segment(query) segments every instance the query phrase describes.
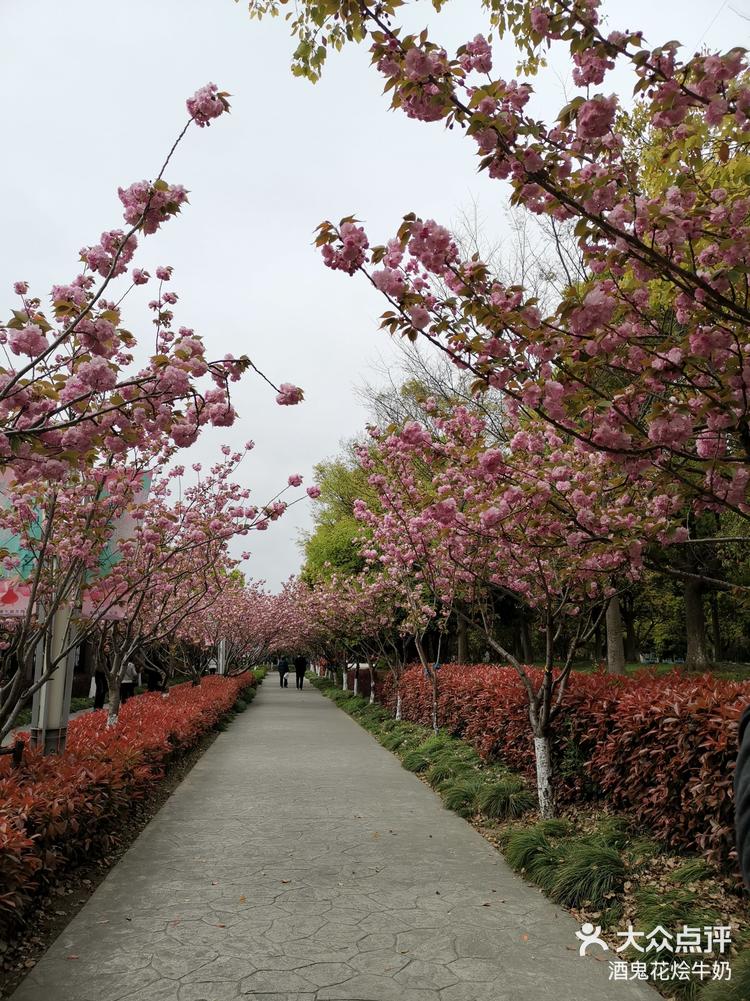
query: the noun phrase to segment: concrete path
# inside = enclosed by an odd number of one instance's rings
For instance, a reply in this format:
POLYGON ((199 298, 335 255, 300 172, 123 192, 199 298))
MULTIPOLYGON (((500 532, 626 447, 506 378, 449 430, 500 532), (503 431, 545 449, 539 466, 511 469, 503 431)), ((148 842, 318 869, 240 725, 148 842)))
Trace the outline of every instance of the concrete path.
POLYGON ((278 1001, 658 1001, 645 985, 608 981, 608 963, 578 956, 575 921, 518 878, 479 834, 440 804, 440 799, 331 702, 310 687, 279 689, 270 675, 253 705, 217 740, 13 996, 14 1001, 228 1001, 249 997, 278 1001))
MULTIPOLYGON (((7 746, 15 742, 16 734, 25 733, 29 732, 31 724, 27 722, 27 724, 12 729, 5 737, 2 742, 2 746, 7 746)), ((92 711, 92 709, 88 708, 70 714, 69 721, 92 711)))

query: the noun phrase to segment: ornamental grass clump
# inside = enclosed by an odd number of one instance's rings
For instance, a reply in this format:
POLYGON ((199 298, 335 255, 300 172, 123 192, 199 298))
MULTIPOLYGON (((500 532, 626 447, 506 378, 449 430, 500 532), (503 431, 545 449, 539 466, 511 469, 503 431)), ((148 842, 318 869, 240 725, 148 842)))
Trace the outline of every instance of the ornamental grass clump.
POLYGON ((532 882, 536 884, 548 894, 552 893, 560 866, 565 859, 564 846, 572 828, 568 821, 555 819, 541 821, 534 826, 511 829, 503 839, 504 845, 503 852, 508 863, 532 882))
POLYGON ((622 891, 627 872, 623 858, 617 849, 598 842, 596 838, 586 838, 560 842, 559 850, 560 858, 550 896, 557 902, 571 908, 590 906, 598 909, 606 907, 614 897, 622 891))
POLYGON ((397 725, 383 738, 382 743, 385 748, 390 751, 395 752, 399 750, 405 742, 409 740, 409 733, 401 727, 397 725))
POLYGON ((425 777, 430 785, 434 788, 440 789, 445 783, 468 773, 471 769, 462 758, 452 752, 446 751, 437 756, 428 770, 425 777))
POLYGON ((696 858, 685 863, 671 873, 671 880, 676 883, 681 885, 685 885, 707 880, 713 879, 715 875, 710 866, 702 859, 696 858))
POLYGON ((639 928, 652 929, 660 925, 668 930, 682 928, 683 925, 704 927, 721 924, 721 916, 717 910, 703 903, 700 893, 684 887, 666 888, 646 887, 635 891, 636 924, 639 928))
POLYGON ((486 817, 493 819, 516 819, 529 810, 533 809, 538 801, 536 795, 519 776, 508 776, 485 786, 481 794, 479 803, 481 811, 486 817))
POLYGON ((430 755, 420 747, 409 749, 402 758, 402 766, 407 770, 416 773, 426 771, 430 765, 430 755))
POLYGON ((705 985, 698 995, 699 1001, 746 1001, 750 996, 750 949, 746 949, 731 961, 732 976, 731 981, 722 980, 710 981, 705 985))
POLYGON ((455 778, 444 783, 440 791, 445 807, 465 818, 476 815, 480 810, 481 797, 486 784, 482 774, 475 773, 455 778))

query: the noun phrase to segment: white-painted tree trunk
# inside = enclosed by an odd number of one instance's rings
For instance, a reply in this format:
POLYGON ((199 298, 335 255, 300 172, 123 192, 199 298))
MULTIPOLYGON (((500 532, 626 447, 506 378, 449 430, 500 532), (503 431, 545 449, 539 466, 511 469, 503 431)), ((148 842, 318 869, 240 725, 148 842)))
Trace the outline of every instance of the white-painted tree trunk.
POLYGON ((396 708, 395 719, 399 722, 402 718, 402 697, 400 692, 397 693, 396 708))
POLYGON ((354 680, 353 685, 353 693, 358 696, 359 690, 359 675, 355 672, 354 680))
POLYGON ((536 763, 537 783, 540 815, 544 819, 551 819, 554 815, 554 804, 552 784, 552 774, 550 740, 548 736, 542 737, 535 737, 534 742, 536 763))
POLYGON ((345 665, 343 673, 342 690, 347 691, 348 689, 348 671, 345 665))

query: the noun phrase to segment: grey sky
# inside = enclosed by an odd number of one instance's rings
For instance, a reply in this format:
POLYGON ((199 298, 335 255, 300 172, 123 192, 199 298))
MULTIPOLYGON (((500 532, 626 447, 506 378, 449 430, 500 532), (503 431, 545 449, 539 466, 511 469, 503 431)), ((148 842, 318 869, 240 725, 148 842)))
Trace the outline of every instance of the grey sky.
MULTIPOLYGON (((290 40, 283 21, 249 22, 244 3, 215 0, 2 0, 0 90, 5 96, 1 212, 0 283, 6 314, 13 304, 12 281, 25 278, 38 295, 77 274, 77 250, 122 221, 116 187, 153 176, 186 117, 184 99, 210 79, 232 93, 232 114, 204 130, 191 129, 166 177, 191 189, 191 205, 141 247, 139 266, 175 265, 176 320, 204 335, 211 355, 246 353, 277 382, 290 381, 304 387, 307 401, 299 407, 279 408, 265 385, 249 374, 236 391, 241 419, 232 430, 206 432, 187 460, 208 462, 221 443, 253 438, 257 444, 242 473, 260 504, 298 471, 310 482, 313 463, 336 452, 340 440, 356 433, 366 418, 353 390, 378 358, 395 358, 394 348, 376 327, 382 301, 360 280, 326 270, 311 243, 318 222, 356 212, 377 242, 391 236, 407 210, 448 224, 475 202, 491 240, 503 240, 504 187, 477 175, 472 143, 436 124, 425 125, 390 112, 364 47, 331 56, 322 81, 314 87, 289 73, 290 40)), ((643 28, 652 43, 677 37, 689 47, 748 45, 748 23, 720 0, 611 0, 605 6, 614 27, 643 28)), ((248 540, 255 557, 244 569, 274 586, 299 568, 298 531, 310 524, 306 501, 269 530, 248 540)), ((476 0, 453 0, 438 19, 425 2, 406 8, 411 26, 442 25, 432 34, 451 50, 486 27, 476 0)), ((537 82, 536 109, 549 116, 565 102, 565 63, 537 82)), ((149 286, 127 306, 126 322, 139 338, 150 339, 149 286)), ((498 72, 511 77, 515 60, 505 44, 494 61, 498 72)), ((734 9, 750 9, 749 0, 737 0, 734 9)))

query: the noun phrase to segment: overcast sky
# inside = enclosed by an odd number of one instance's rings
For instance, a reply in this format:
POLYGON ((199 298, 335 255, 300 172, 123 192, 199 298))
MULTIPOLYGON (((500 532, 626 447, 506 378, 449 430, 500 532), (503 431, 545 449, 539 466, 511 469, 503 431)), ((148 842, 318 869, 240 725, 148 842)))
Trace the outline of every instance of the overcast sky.
MULTIPOLYGON (((175 266, 176 320, 204 335, 210 356, 247 353, 275 382, 290 381, 306 389, 304 405, 278 408, 268 387, 249 374, 235 393, 241 418, 233 428, 206 432, 187 460, 210 462, 222 442, 257 441, 242 473, 259 504, 275 493, 291 473, 302 473, 310 484, 313 463, 336 453, 340 441, 356 434, 366 420, 354 387, 373 378, 372 365, 396 359, 395 347, 376 328, 382 301, 360 280, 326 270, 312 244, 313 229, 321 220, 356 213, 377 243, 390 237, 408 210, 449 224, 475 205, 489 241, 506 237, 504 186, 477 175, 472 143, 436 124, 425 125, 389 111, 365 48, 355 47, 331 56, 322 81, 315 87, 289 73, 290 41, 284 21, 250 22, 243 2, 211 0, 0 0, 0 92, 5 94, 1 208, 0 285, 5 316, 14 305, 11 282, 23 278, 39 296, 77 274, 77 251, 123 221, 116 187, 153 176, 186 118, 184 99, 210 79, 232 94, 232 113, 205 130, 191 129, 166 177, 191 189, 190 206, 141 247, 137 263, 152 270, 158 263, 175 266)), ((750 11, 750 0, 630 0, 605 3, 613 28, 642 28, 652 44, 676 37, 692 50, 701 44, 719 48, 748 44, 748 24, 736 11, 750 11)), ((306 501, 249 543, 254 555, 244 570, 274 586, 299 568, 298 534, 311 523, 306 501)), ((407 7, 410 26, 440 25, 432 34, 451 50, 486 27, 477 1, 452 0, 438 19, 424 1, 407 7)), ((573 92, 562 58, 537 82, 536 109, 545 117, 556 112, 573 92)), ((126 323, 142 339, 151 338, 147 288, 127 306, 126 323)), ((494 59, 498 73, 511 77, 516 60, 505 44, 494 59)))

